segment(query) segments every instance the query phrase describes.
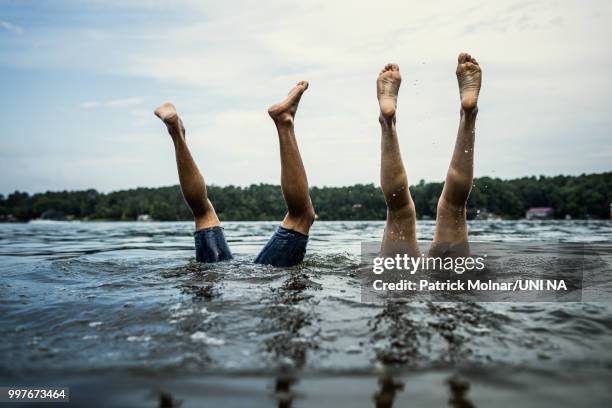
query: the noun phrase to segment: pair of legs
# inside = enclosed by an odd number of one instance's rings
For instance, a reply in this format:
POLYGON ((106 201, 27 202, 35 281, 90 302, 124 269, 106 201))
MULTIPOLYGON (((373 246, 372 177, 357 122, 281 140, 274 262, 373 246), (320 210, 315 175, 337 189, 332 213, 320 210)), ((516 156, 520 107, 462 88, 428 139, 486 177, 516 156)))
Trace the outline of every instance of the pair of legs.
MULTIPOLYGON (((454 247, 461 256, 468 251, 467 240, 466 205, 473 182, 473 160, 476 116, 478 111, 477 102, 481 84, 481 70, 477 61, 468 54, 463 53, 458 56, 457 76, 461 103, 459 127, 455 146, 442 193, 438 201, 435 232, 430 252, 431 256, 439 255, 454 247)), ((377 94, 380 106, 381 142, 381 185, 387 206, 387 217, 381 253, 390 254, 402 251, 414 256, 419 255, 416 237, 416 216, 415 207, 408 186, 408 180, 401 157, 396 127, 396 118, 397 98, 401 82, 399 67, 395 64, 388 64, 380 73, 377 82, 377 94)))
MULTIPOLYGON (((289 239, 295 238, 302 241, 308 234, 315 217, 314 209, 311 202, 306 174, 298 147, 294 129, 294 120, 301 97, 309 84, 305 81, 301 81, 290 91, 287 98, 282 102, 271 106, 268 111, 276 126, 279 139, 281 164, 281 187, 287 207, 287 213, 281 225, 283 229, 284 236, 289 239)), ((196 164, 190 152, 186 142, 184 126, 174 106, 169 102, 157 108, 154 113, 165 123, 174 145, 177 166, 181 189, 185 200, 194 215, 196 231, 205 231, 217 228, 221 226, 213 205, 208 198, 205 181, 196 164)), ((263 259, 260 253, 261 263, 270 263, 275 264, 274 257, 263 259)), ((264 250, 276 249, 270 247, 272 239, 264 250)), ((287 250, 287 248, 280 248, 277 241, 276 250, 287 250)), ((209 240, 211 236, 204 239, 209 240)), ((305 251, 305 240, 303 243, 305 251)))

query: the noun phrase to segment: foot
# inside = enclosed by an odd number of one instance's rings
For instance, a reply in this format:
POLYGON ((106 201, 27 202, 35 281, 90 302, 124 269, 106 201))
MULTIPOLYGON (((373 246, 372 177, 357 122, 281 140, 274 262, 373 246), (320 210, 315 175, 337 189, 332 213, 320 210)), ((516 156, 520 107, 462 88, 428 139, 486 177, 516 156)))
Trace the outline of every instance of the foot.
POLYGON ((477 104, 479 93, 481 86, 481 69, 476 59, 465 53, 461 53, 458 57, 458 65, 456 71, 459 87, 462 109, 468 113, 477 110, 477 104))
POLYGON ((180 118, 177 113, 176 109, 174 105, 170 103, 166 103, 155 109, 154 114, 162 120, 166 125, 170 134, 173 138, 178 137, 184 137, 185 131, 183 124, 180 118))
POLYGON ((399 70, 399 66, 396 64, 387 64, 380 73, 377 80, 377 95, 380 107, 381 117, 387 121, 394 120, 397 104, 397 98, 401 82, 401 76, 399 70))
POLYGON ((300 81, 289 93, 287 98, 284 101, 271 106, 267 111, 276 124, 292 124, 302 95, 309 85, 307 81, 300 81))

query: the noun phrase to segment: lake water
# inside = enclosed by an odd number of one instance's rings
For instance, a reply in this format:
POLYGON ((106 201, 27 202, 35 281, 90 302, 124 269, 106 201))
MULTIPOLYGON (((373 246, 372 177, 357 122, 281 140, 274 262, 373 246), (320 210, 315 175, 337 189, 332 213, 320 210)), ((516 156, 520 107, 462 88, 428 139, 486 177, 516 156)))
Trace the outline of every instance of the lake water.
MULTIPOLYGON (((108 406, 145 407, 168 406, 280 407, 503 406, 612 406, 612 300, 612 272, 608 257, 598 272, 597 287, 601 296, 596 301, 535 303, 434 303, 418 301, 378 304, 361 302, 360 242, 381 240, 383 222, 315 222, 304 265, 285 269, 251 264, 275 228, 277 223, 231 222, 224 225, 235 260, 207 266, 193 262, 192 223, 40 223, 0 225, 0 319, 2 338, 0 345, 0 385, 71 386, 72 406, 108 406)), ((610 221, 480 221, 470 223, 470 239, 483 242, 577 242, 610 244, 612 236, 610 221)), ((424 221, 418 224, 419 240, 430 240, 435 223, 424 221)))

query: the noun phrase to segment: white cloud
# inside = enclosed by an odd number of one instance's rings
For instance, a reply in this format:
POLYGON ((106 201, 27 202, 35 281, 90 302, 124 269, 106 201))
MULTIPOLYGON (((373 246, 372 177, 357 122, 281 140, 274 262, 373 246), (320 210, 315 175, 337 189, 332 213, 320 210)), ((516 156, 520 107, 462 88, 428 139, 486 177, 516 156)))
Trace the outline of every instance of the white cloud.
POLYGON ((101 102, 99 101, 87 101, 80 104, 79 103, 79 107, 83 109, 91 109, 101 107, 112 108, 116 108, 131 107, 141 105, 144 101, 144 99, 140 97, 128 97, 130 98, 115 99, 101 102))
MULTIPOLYGON (((26 33, 22 37, 38 45, 0 53, 0 63, 21 67, 75 70, 109 82, 105 87, 117 86, 112 78, 135 79, 128 92, 143 96, 109 100, 91 93, 79 107, 105 109, 127 107, 125 117, 117 115, 102 125, 122 129, 128 125, 138 127, 137 132, 163 132, 147 103, 174 100, 185 121, 189 140, 209 179, 218 184, 278 181, 278 148, 273 127, 264 110, 282 97, 298 80, 307 79, 311 85, 300 106, 296 124, 300 146, 312 185, 378 182, 379 134, 374 83, 376 74, 386 62, 399 62, 403 78, 399 101, 398 122, 403 155, 411 182, 443 179, 456 134, 458 103, 454 66, 457 53, 465 49, 480 59, 484 72, 476 150, 476 175, 515 176, 609 169, 610 154, 581 154, 590 151, 602 152, 600 139, 611 130, 612 53, 606 41, 612 36, 612 2, 594 1, 587 7, 580 1, 431 2, 309 1, 291 4, 275 1, 200 2, 195 0, 176 3, 115 1, 94 3, 108 14, 124 11, 149 15, 146 25, 118 25, 111 21, 101 21, 95 28, 58 26, 26 33)), ((155 185, 161 177, 153 160, 142 169, 143 184, 155 185)), ((139 145, 134 143, 133 154, 138 154, 139 145)), ((171 162, 163 170, 174 171, 171 162)))
POLYGON ((19 26, 3 20, 0 20, 0 28, 4 29, 10 32, 18 35, 22 35, 25 31, 22 27, 19 26))
POLYGON ((139 105, 143 103, 143 98, 137 97, 129 97, 131 98, 118 99, 110 100, 105 103, 104 106, 113 108, 114 107, 121 107, 134 106, 139 105))
POLYGON ((90 109, 98 107, 100 104, 99 102, 95 101, 87 101, 80 104, 79 107, 83 109, 90 109))

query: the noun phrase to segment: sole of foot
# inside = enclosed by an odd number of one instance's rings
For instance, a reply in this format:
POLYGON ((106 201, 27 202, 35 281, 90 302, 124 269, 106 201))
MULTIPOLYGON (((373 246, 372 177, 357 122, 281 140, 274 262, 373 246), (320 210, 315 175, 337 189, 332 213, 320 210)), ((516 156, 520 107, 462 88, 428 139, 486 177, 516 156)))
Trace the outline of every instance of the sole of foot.
POLYGON ((477 107, 478 98, 481 86, 481 79, 482 73, 481 68, 475 58, 473 58, 469 53, 461 53, 458 57, 458 65, 456 71, 458 82, 462 109, 467 112, 474 111, 477 107))
POLYGON ((164 103, 158 107, 154 110, 154 114, 164 122, 173 136, 176 132, 184 134, 185 130, 176 110, 176 107, 171 103, 164 103))
POLYGON ((387 64, 379 74, 377 81, 377 96, 379 102, 381 117, 387 120, 394 119, 397 106, 397 99, 401 82, 401 76, 399 70, 399 66, 396 64, 387 64))
POLYGON ((309 84, 307 81, 300 81, 288 94, 287 98, 282 102, 272 105, 268 110, 269 115, 276 123, 283 124, 292 124, 302 95, 307 88, 308 90, 309 84))

